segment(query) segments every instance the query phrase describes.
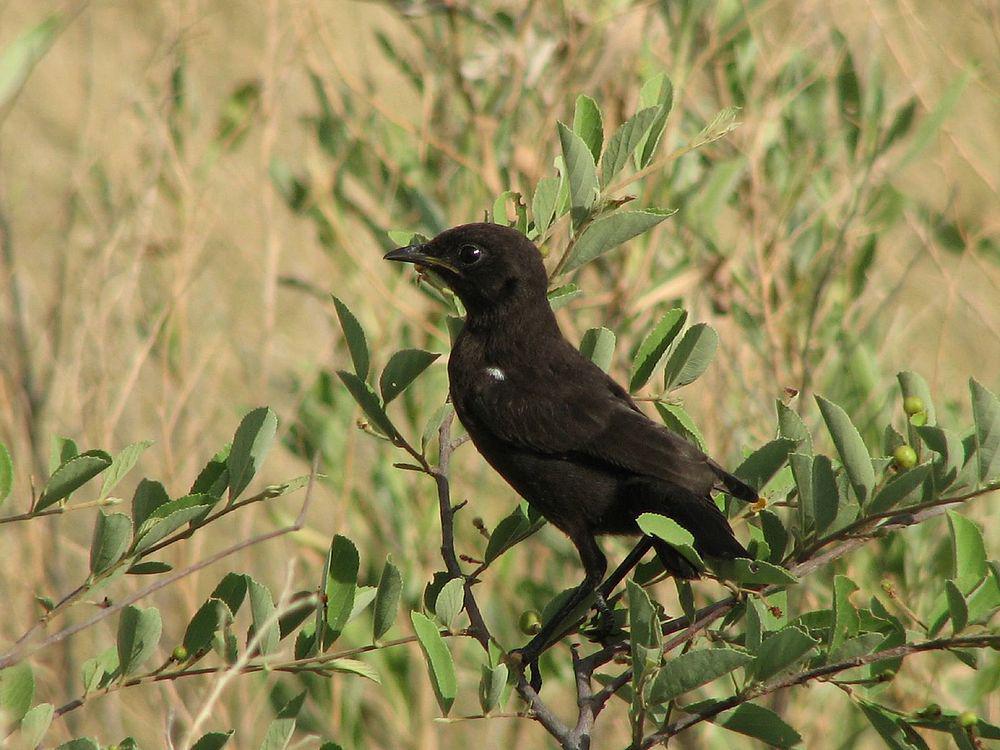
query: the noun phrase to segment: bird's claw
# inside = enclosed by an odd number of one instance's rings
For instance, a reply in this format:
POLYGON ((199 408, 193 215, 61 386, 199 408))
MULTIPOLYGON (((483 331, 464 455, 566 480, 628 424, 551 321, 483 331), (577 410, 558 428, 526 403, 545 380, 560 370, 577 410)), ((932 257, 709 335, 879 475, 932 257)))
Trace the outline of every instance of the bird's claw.
POLYGON ((540 670, 538 664, 538 655, 531 649, 530 644, 524 648, 512 650, 508 654, 508 660, 513 668, 519 671, 527 673, 528 683, 536 694, 540 692, 542 685, 542 680, 540 670))

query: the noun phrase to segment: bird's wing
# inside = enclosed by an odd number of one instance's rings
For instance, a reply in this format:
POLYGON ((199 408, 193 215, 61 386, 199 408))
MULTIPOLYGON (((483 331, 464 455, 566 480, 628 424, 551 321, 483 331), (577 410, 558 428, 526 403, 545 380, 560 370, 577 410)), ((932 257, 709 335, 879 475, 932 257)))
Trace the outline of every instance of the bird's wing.
MULTIPOLYGON (((720 482, 728 486, 732 477, 689 442, 645 416, 622 388, 588 360, 580 357, 579 362, 558 357, 547 364, 544 372, 533 371, 530 377, 515 378, 478 391, 465 405, 473 420, 496 439, 514 448, 545 454, 587 459, 609 467, 665 480, 704 497, 720 482)), ((755 499, 754 491, 744 485, 735 494, 755 499)))

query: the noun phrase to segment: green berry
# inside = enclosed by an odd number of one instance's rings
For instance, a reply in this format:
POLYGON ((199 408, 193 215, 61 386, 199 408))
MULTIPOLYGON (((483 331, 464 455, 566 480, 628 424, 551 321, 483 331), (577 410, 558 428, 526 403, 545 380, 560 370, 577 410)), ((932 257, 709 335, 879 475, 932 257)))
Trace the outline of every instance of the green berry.
POLYGON ((174 661, 181 662, 186 661, 188 657, 188 650, 183 646, 177 646, 172 652, 171 657, 174 661))
POLYGON ((975 712, 969 711, 964 711, 959 715, 958 720, 959 725, 964 728, 970 728, 974 726, 978 723, 978 717, 975 712))
POLYGON ((911 425, 917 427, 924 426, 927 422, 927 415, 926 411, 921 411, 912 415, 909 420, 911 425))
POLYGON ((536 635, 541 629, 541 619, 539 613, 534 610, 526 610, 520 616, 518 625, 522 633, 526 635, 536 635))
POLYGON ((904 399, 903 406, 904 410, 907 415, 912 416, 924 411, 925 411, 925 406, 923 401, 920 397, 914 396, 909 396, 904 399))
POLYGON ((906 469, 911 469, 917 464, 917 455, 914 449, 910 446, 905 444, 897 447, 893 453, 893 457, 896 464, 899 468, 906 469))

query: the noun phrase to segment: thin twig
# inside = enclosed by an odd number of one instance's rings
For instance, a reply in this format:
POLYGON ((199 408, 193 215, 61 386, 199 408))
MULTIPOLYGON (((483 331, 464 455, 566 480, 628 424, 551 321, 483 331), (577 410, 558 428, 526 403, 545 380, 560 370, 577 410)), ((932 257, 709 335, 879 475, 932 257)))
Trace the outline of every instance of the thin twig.
POLYGON ((94 625, 151 594, 223 559, 242 550, 301 529, 312 500, 318 455, 313 464, 304 500, 297 518, 293 524, 269 532, 263 533, 228 547, 198 562, 181 569, 130 595, 84 620, 69 626, 33 645, 24 645, 21 641, 0 657, 0 669, 16 664, 29 656, 54 644, 62 641, 94 625))
POLYGON ((904 645, 804 671, 776 681, 759 686, 717 703, 703 713, 690 715, 667 726, 661 731, 648 736, 641 745, 643 749, 652 747, 701 722, 710 721, 716 716, 749 701, 780 690, 844 671, 889 659, 904 658, 917 653, 965 647, 970 648, 1000 647, 1000 634, 985 635, 944 638, 904 645))

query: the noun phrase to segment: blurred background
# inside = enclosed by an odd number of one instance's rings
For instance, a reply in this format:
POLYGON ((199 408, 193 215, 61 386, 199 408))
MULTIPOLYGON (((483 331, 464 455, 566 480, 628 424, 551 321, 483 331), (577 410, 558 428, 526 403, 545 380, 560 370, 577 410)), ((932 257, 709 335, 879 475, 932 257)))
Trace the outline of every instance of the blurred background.
MULTIPOLYGON (((279 412, 282 447, 271 454, 259 480, 268 484, 303 474, 318 451, 324 475, 305 530, 201 572, 157 595, 168 649, 221 574, 235 566, 280 590, 313 586, 332 533, 348 534, 361 550, 362 581, 374 585, 387 552, 404 571, 404 600, 414 606, 439 563, 436 499, 428 482, 390 466, 399 454, 354 427, 360 413, 332 373, 350 362, 328 294, 342 298, 364 324, 377 367, 404 345, 447 353, 450 340, 441 307, 405 271, 382 262, 390 229, 434 233, 448 226, 481 219, 504 190, 530 196, 559 153, 556 120, 570 122, 577 93, 592 95, 603 108, 606 134, 638 109, 643 81, 665 72, 675 83, 674 105, 655 167, 620 189, 642 205, 679 210, 648 235, 577 275, 583 294, 559 312, 570 340, 601 324, 619 334, 612 374, 625 378, 631 353, 662 311, 679 304, 720 331, 720 356, 683 400, 714 454, 730 466, 774 432, 774 399, 792 403, 812 427, 820 422, 811 394, 820 392, 845 406, 876 454, 883 424, 900 411, 895 372, 915 369, 929 381, 938 409, 968 421, 967 378, 1000 386, 1000 96, 1000 6, 984 0, 953 4, 913 0, 662 2, 336 2, 324 0, 51 2, 4 0, 0 5, 0 433, 14 456, 18 482, 4 514, 27 511, 30 483, 43 484, 56 435, 110 451, 144 438, 156 440, 138 466, 180 495, 249 408, 266 403, 279 412), (674 156, 721 108, 739 107, 740 128, 694 153, 674 156)), ((549 746, 537 725, 511 719, 440 724, 419 653, 413 645, 374 656, 384 687, 356 679, 317 681, 302 729, 353 747, 549 746)), ((93 510, 0 527, 0 641, 12 641, 38 617, 35 594, 59 597, 85 575, 93 510)), ((163 746, 169 722, 189 721, 212 684, 190 678, 95 701, 55 722, 47 742, 90 733, 107 742, 131 732, 148 747, 163 746)), ((579 579, 575 552, 559 534, 546 528, 481 584, 488 615, 513 646, 518 613, 579 579)), ((877 747, 878 740, 840 691, 815 688, 771 703, 804 735, 807 747, 877 747)), ((929 658, 904 666, 913 672, 893 700, 903 706, 986 704, 998 718, 998 668, 952 674, 929 658)), ((516 499, 468 446, 456 453, 454 496, 471 502, 459 524, 459 549, 478 550, 473 514, 493 527, 516 499)), ((943 554, 943 519, 897 541, 846 562, 854 579, 874 587, 885 574, 907 578, 943 554)), ((274 677, 244 676, 228 686, 212 722, 237 729, 237 747, 257 745, 282 687, 274 677)), ((80 694, 79 664, 114 641, 107 622, 36 663, 37 699, 60 704, 80 694)), ((230 517, 215 533, 171 551, 176 564, 288 521, 299 509, 295 496, 230 517)), ((448 392, 443 357, 391 409, 416 438, 448 392)), ((595 747, 621 746, 629 734, 623 704, 601 716, 595 747)), ((727 747, 731 739, 710 725, 677 740, 677 747, 727 747)), ((459 713, 474 713, 478 666, 460 669, 459 713)), ((981 521, 991 518, 987 500, 968 512, 981 521)), ((116 492, 128 498, 139 474, 116 492)), ((390 635, 409 631, 403 617, 390 635)))

